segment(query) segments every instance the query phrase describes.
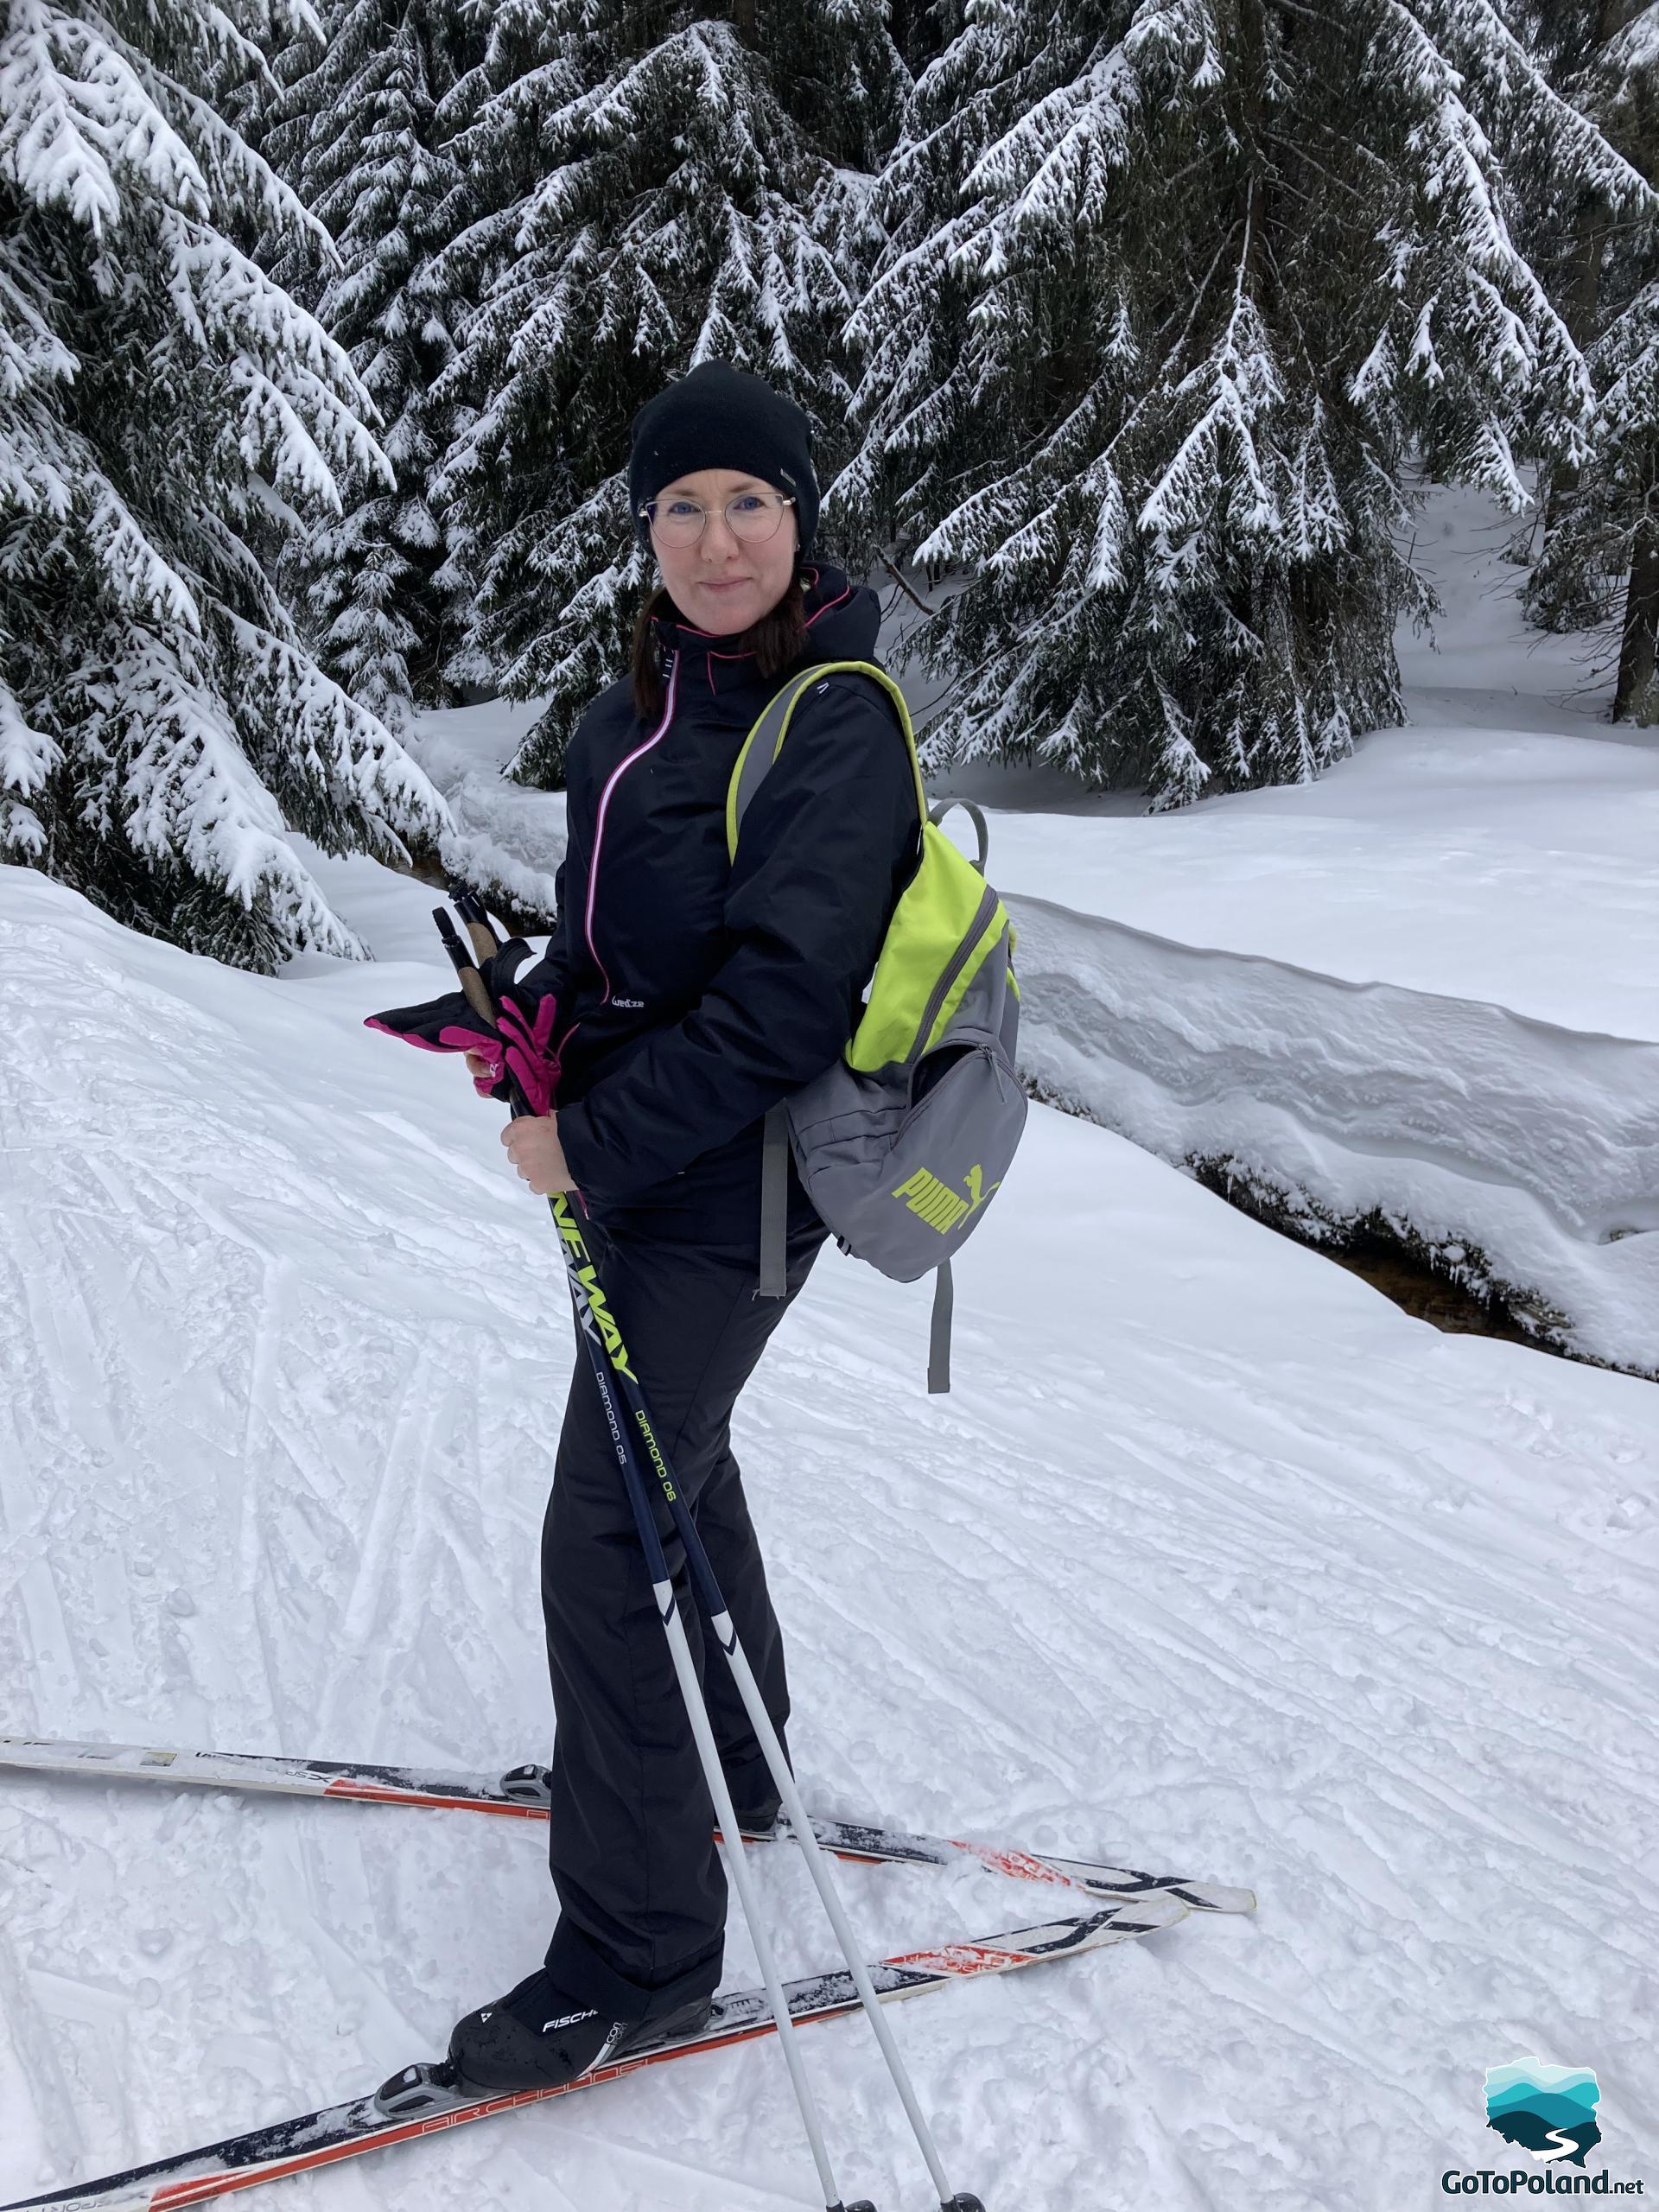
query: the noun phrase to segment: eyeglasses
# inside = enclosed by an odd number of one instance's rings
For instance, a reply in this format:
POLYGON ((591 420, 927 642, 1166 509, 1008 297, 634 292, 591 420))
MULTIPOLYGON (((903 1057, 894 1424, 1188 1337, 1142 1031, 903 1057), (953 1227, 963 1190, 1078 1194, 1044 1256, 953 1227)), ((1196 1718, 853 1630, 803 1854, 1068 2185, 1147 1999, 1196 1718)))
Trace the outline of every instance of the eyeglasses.
MULTIPOLYGON (((791 496, 747 492, 734 496, 724 505, 723 512, 728 528, 738 539, 753 543, 772 538, 779 527, 784 509, 796 503, 791 496)), ((640 510, 661 543, 687 547, 701 539, 710 512, 695 500, 677 496, 666 501, 654 499, 645 503, 640 510)))

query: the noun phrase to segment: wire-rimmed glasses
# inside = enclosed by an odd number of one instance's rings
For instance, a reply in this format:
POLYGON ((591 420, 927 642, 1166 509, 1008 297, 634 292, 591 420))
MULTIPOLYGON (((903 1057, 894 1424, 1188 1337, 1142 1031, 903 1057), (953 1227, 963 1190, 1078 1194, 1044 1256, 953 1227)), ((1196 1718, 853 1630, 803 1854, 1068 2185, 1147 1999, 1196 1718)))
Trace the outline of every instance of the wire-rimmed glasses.
MULTIPOLYGON (((785 508, 796 503, 792 496, 746 490, 724 503, 723 516, 734 537, 752 543, 765 541, 777 534, 785 508)), ((686 547, 699 541, 706 526, 709 510, 694 499, 677 495, 668 499, 657 499, 645 502, 639 510, 660 543, 686 547)))

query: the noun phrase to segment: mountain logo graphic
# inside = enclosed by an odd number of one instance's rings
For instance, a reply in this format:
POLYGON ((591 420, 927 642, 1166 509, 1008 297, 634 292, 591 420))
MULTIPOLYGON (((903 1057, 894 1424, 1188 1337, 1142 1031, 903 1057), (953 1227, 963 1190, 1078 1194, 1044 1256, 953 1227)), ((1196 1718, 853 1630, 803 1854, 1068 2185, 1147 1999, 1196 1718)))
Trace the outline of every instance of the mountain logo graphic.
POLYGON ((1558 2160, 1585 2167, 1586 2152, 1602 2139, 1596 2116, 1600 2094, 1597 2076, 1591 2069, 1554 2066, 1532 2057, 1488 2069, 1485 2081, 1487 2125, 1509 2142, 1528 2150, 1541 2163, 1558 2160))

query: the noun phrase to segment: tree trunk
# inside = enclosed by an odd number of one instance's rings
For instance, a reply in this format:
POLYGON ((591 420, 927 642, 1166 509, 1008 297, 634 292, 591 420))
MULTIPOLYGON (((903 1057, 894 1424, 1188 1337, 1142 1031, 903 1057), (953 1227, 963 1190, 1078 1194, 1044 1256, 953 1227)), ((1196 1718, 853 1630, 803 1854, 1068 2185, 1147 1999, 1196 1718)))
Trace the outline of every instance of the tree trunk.
POLYGON ((1647 508, 1633 543, 1613 705, 1613 721, 1630 721, 1643 728, 1659 723, 1659 519, 1655 512, 1656 495, 1659 495, 1659 454, 1654 455, 1649 470, 1647 508))

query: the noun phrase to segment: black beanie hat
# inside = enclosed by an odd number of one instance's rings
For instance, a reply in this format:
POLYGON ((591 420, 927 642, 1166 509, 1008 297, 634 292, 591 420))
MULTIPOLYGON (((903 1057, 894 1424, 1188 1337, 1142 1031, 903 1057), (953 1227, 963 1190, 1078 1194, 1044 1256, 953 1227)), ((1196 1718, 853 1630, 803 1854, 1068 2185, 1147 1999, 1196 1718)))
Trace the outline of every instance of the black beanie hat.
POLYGON ((722 360, 709 360, 672 382, 640 408, 633 418, 628 479, 630 510, 640 545, 650 548, 649 524, 639 508, 679 477, 702 469, 723 467, 755 475, 795 499, 802 557, 810 550, 818 514, 819 493, 810 452, 810 424, 803 409, 760 378, 722 360))

